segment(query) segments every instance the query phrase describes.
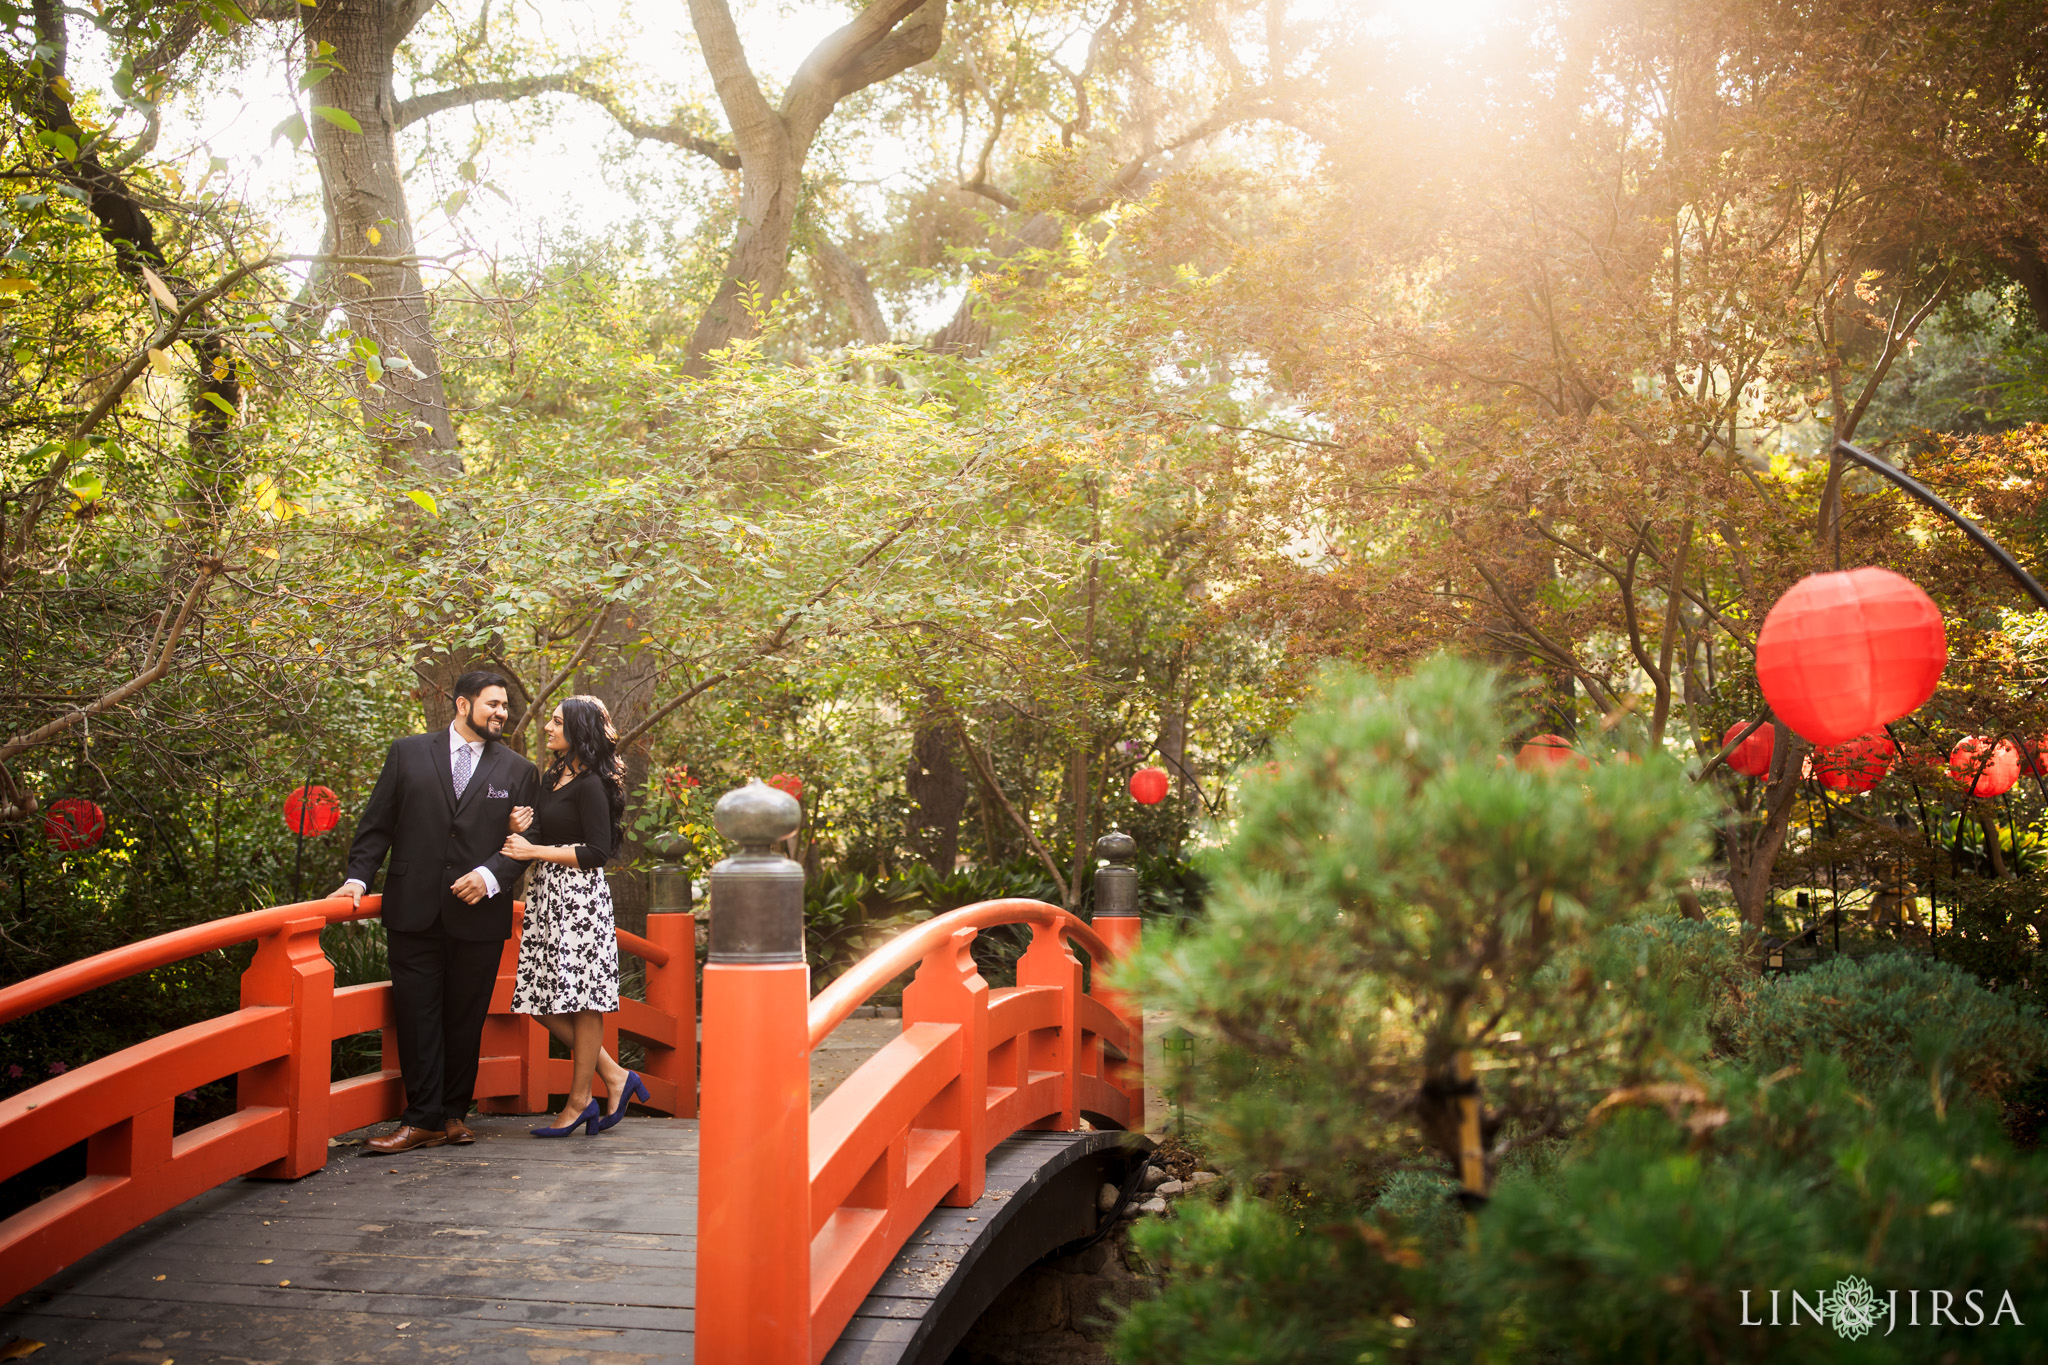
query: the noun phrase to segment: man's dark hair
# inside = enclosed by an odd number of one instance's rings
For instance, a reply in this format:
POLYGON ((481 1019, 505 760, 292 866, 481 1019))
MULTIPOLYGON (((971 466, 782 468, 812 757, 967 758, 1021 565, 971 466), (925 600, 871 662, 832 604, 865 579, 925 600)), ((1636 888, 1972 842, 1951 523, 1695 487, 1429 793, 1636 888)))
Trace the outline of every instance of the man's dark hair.
POLYGON ((509 683, 504 677, 494 672, 479 670, 462 674, 455 683, 453 695, 455 700, 468 699, 473 701, 486 688, 494 686, 505 689, 509 693, 509 683))

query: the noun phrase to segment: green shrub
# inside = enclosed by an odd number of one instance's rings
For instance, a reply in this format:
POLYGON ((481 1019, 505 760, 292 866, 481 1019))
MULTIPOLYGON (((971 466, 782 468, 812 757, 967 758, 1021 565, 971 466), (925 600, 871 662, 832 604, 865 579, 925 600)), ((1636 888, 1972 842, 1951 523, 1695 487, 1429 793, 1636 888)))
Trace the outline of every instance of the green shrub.
POLYGON ((1987 1105, 1959 1104, 1920 1080, 1859 1087, 1840 1063, 1825 1057, 1773 1084, 1746 1067, 1730 1064, 1691 1088, 1642 1091, 1613 1106, 1555 1162, 1508 1168, 1467 1236, 1443 1199, 1449 1183, 1413 1171, 1389 1182, 1376 1203, 1296 1220, 1275 1204, 1243 1196, 1220 1206, 1185 1200, 1173 1219, 1140 1225, 1139 1247, 1169 1273, 1160 1297, 1135 1305, 1120 1325, 1115 1354, 1128 1365, 1352 1365, 1356 1362, 1637 1362, 2020 1361, 2035 1359, 2048 1279, 2038 1211, 2048 1203, 2048 1158, 2012 1152, 1987 1105), (1768 1327, 1772 1290, 1817 1302, 1854 1276, 1876 1290, 1881 1316, 1864 1336, 1846 1335, 1807 1319, 1800 1327, 1768 1327), (1928 1325, 1932 1289, 1953 1293, 1957 1324, 1928 1325), (1964 1293, 1982 1289, 1983 1325, 1970 1326, 1964 1293), (2008 1292, 2021 1323, 1989 1323, 2008 1292), (1909 1326, 1909 1292, 1918 1289, 1921 1327, 1909 1326), (1881 1314, 1899 1290, 1897 1323, 1881 1314))
POLYGON ((1341 1188, 1373 1189, 1386 1166, 1406 1163, 1416 1137, 1455 1160, 1454 1065, 1466 1054, 1481 1078, 1490 1156, 1567 1128, 1610 1088, 1670 1067, 1672 1028, 1693 1029, 1692 987, 1658 982, 1663 965, 1715 951, 1672 916, 1642 926, 1643 907, 1661 903, 1698 857, 1707 798, 1662 757, 1526 772, 1502 761, 1519 720, 1497 677, 1460 660, 1439 658, 1392 682, 1337 669, 1323 675, 1321 699, 1294 722, 1268 770, 1242 784, 1235 836, 1202 867, 1211 878, 1202 916, 1181 935, 1151 935, 1118 980, 1194 1032, 1191 1113, 1207 1125, 1221 1154, 1254 1172, 1281 1171, 1337 1198, 1341 1188))
POLYGON ((1986 989, 1973 975, 1954 965, 1903 952, 1889 952, 1861 959, 1836 958, 1800 975, 1758 980, 1749 990, 1735 1030, 1736 1045, 1754 1066, 1767 1073, 1816 1053, 1839 1057, 1859 1083, 1871 1084, 1902 1077, 1926 1077, 1935 1057, 1962 1082, 1983 1095, 1995 1095, 2048 1059, 2048 1032, 2038 1014, 2010 997, 1986 989))

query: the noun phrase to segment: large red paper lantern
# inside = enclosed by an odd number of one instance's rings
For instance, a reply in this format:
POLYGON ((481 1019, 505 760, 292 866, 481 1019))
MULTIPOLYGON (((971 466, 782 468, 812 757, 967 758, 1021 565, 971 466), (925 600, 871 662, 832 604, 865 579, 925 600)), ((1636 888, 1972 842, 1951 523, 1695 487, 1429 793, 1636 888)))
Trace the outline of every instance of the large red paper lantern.
MULTIPOLYGON (((1774 754, 1775 726, 1766 722, 1749 735, 1725 760, 1728 767, 1735 772, 1760 779, 1768 775, 1774 754)), ((1724 747, 1746 728, 1751 722, 1741 721, 1732 726, 1724 733, 1722 741, 1724 747)))
POLYGON ((96 803, 80 798, 64 798, 51 803, 44 817, 43 826, 47 838, 60 850, 68 852, 93 848, 105 836, 106 824, 103 811, 96 803))
POLYGON ((339 822, 339 807, 337 795, 326 786, 302 786, 287 793, 283 808, 285 823, 296 834, 316 837, 332 831, 339 822))
POLYGON ((1582 767, 1588 766, 1587 760, 1576 754, 1567 738, 1554 734, 1541 734, 1520 746, 1516 760, 1517 767, 1525 771, 1545 770, 1576 762, 1582 767))
POLYGON ((2006 794, 2017 782, 2020 771, 2020 757, 2017 747, 2008 740, 1995 740, 1987 736, 1971 736, 1959 741, 1950 754, 1950 771, 1955 780, 1968 786, 1973 797, 1991 798, 2006 794))
POLYGON ((1852 571, 1812 575, 1791 587, 1771 609, 1758 636, 1757 677, 1770 707, 1790 728, 1817 745, 1838 744, 1879 728, 1915 710, 1931 696, 1949 656, 1939 608, 1918 586, 1892 571, 1866 566, 1852 571))
POLYGON ((1132 798, 1140 804, 1152 805, 1162 802, 1168 794, 1170 783, 1169 775, 1165 770, 1154 767, 1136 769, 1131 776, 1129 787, 1132 798))
POLYGON ((767 785, 782 791, 800 802, 802 798, 803 784, 798 776, 787 773, 779 773, 767 779, 767 785))
POLYGON ((1833 790, 1860 793, 1870 790, 1888 773, 1898 752, 1897 745, 1886 735, 1879 733, 1862 736, 1855 740, 1823 750, 1815 755, 1812 766, 1813 774, 1823 786, 1833 790))

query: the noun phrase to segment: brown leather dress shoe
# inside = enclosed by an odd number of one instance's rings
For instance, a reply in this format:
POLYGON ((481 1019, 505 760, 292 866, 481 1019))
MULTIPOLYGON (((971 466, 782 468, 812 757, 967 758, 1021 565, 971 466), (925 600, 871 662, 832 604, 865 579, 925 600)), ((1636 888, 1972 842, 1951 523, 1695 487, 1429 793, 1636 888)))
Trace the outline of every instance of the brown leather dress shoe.
POLYGON ((447 1141, 449 1145, 469 1145, 475 1142, 475 1135, 463 1120, 449 1120, 446 1127, 447 1141))
POLYGON ((418 1128, 407 1124, 401 1124, 395 1131, 387 1136, 368 1140, 365 1144, 366 1149, 382 1154, 393 1154, 418 1149, 444 1145, 450 1141, 447 1131, 418 1128))

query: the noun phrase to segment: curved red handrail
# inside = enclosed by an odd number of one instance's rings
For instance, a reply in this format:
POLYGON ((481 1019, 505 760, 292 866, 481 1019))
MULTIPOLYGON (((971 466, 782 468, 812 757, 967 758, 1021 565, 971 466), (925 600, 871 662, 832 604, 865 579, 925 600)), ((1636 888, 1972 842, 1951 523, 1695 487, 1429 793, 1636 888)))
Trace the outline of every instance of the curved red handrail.
POLYGON ((668 965, 671 955, 669 950, 629 931, 615 927, 614 934, 620 946, 653 966, 660 967, 668 965))
MULTIPOLYGON (((359 905, 339 897, 265 908, 179 929, 73 962, 0 990, 0 1024, 113 983, 243 942, 256 941, 255 958, 241 973, 241 1008, 125 1048, 0 1100, 0 1175, 13 1175, 44 1156, 86 1140, 90 1174, 0 1223, 0 1303, 125 1231, 194 1195, 235 1177, 298 1178, 323 1166, 330 1136, 396 1115, 404 1096, 395 1068, 334 1081, 329 1046, 349 1034, 390 1029, 390 981, 337 989, 319 937, 327 925, 377 917, 382 897, 364 896, 359 905), (236 1078, 237 1113, 174 1136, 171 1097, 229 1074, 236 1078)), ((646 936, 614 928, 620 948, 647 962, 646 1000, 626 999, 605 1030, 610 1047, 624 1031, 646 1044, 641 1074, 652 1092, 649 1104, 691 1118, 696 1110, 694 925, 688 914, 650 914, 646 936)), ((500 1010, 486 1020, 476 1097, 491 1112, 537 1112, 567 1064, 549 1059, 547 1034, 537 1021, 500 1010)), ((517 966, 517 942, 508 942, 500 957, 496 994, 505 999, 517 966)))
POLYGON ((873 993, 918 964, 962 927, 979 929, 1017 923, 1046 924, 1080 945, 1098 963, 1109 961, 1113 954, 1093 928, 1070 912, 1043 902, 1018 897, 978 903, 943 914, 909 929, 871 953, 818 994, 811 1003, 808 1014, 809 1046, 816 1048, 873 993))
POLYGON ((85 958, 0 989, 0 1025, 97 988, 180 961, 277 932, 290 922, 318 912, 332 924, 374 917, 381 907, 381 895, 366 895, 358 907, 340 897, 266 908, 190 926, 85 958))

